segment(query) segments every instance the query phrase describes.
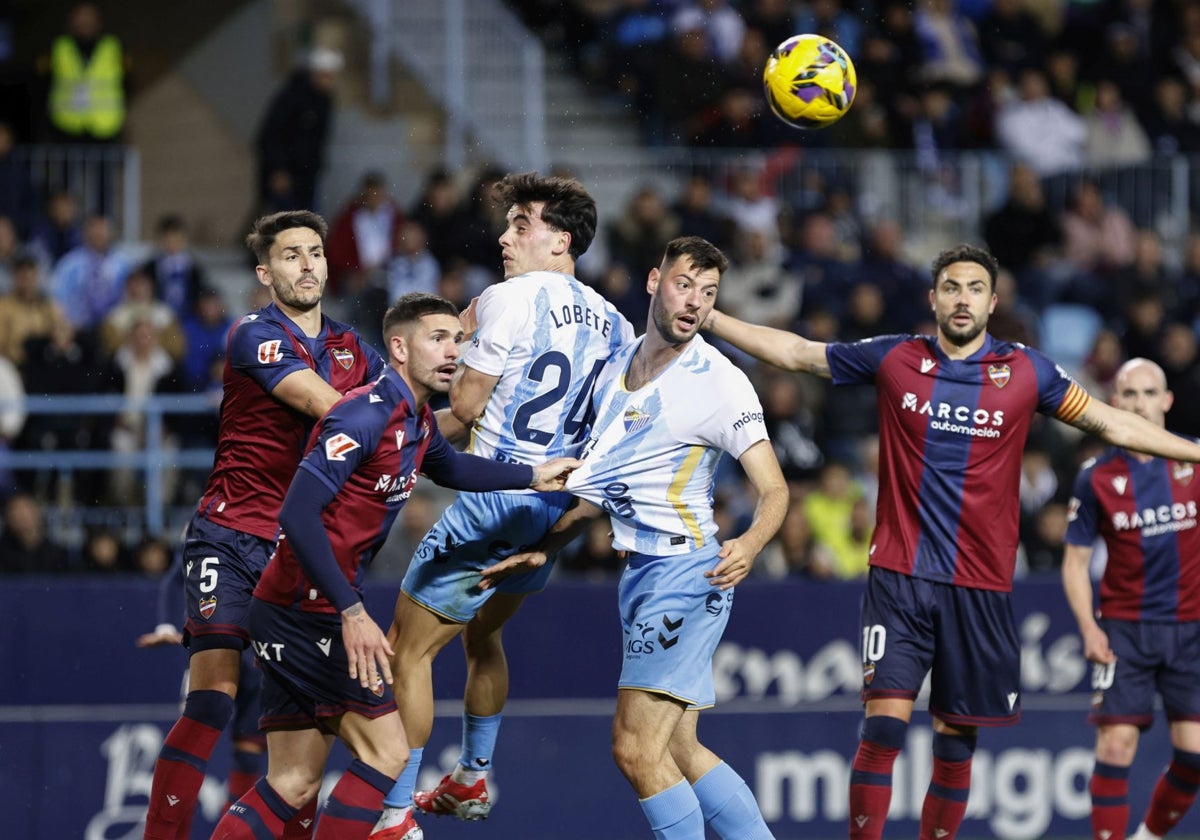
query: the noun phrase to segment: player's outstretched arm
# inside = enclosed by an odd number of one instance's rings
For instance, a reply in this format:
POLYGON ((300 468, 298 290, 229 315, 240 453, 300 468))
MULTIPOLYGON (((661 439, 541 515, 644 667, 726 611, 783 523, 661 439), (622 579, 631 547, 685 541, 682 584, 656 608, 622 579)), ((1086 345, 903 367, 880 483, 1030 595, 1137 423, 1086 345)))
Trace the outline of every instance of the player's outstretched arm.
POLYGON ((470 426, 465 424, 457 418, 449 408, 443 408, 435 412, 435 418, 440 432, 454 447, 462 447, 469 439, 470 426))
POLYGON ((342 396, 338 391, 311 369, 305 369, 292 372, 279 381, 271 392, 271 396, 288 406, 308 416, 319 419, 325 415, 328 411, 342 396))
POLYGON ((748 576, 758 555, 779 529, 786 514, 789 497, 787 485, 770 441, 761 439, 742 454, 738 460, 758 495, 758 502, 749 528, 738 537, 724 541, 718 556, 718 565, 704 574, 712 585, 723 591, 731 588, 748 576))
POLYGON ((1092 585, 1089 572, 1092 547, 1068 544, 1065 548, 1062 570, 1063 586, 1069 606, 1077 622, 1084 644, 1085 657, 1090 661, 1103 664, 1113 663, 1116 658, 1109 645, 1107 636, 1095 620, 1094 614, 1092 585))
POLYGON ((586 528, 589 522, 604 513, 601 508, 576 497, 571 505, 536 546, 524 552, 512 555, 497 563, 482 570, 479 588, 485 590, 494 587, 499 580, 515 574, 523 574, 543 567, 550 557, 570 542, 586 528))
POLYGON ((826 378, 832 377, 826 356, 826 344, 806 339, 794 333, 769 327, 751 324, 714 309, 707 318, 703 326, 715 336, 762 361, 788 371, 808 373, 826 378))
POLYGON ((1093 398, 1082 414, 1071 423, 1075 427, 1095 435, 1116 446, 1177 461, 1200 462, 1200 445, 1191 440, 1174 434, 1132 412, 1120 409, 1093 398))

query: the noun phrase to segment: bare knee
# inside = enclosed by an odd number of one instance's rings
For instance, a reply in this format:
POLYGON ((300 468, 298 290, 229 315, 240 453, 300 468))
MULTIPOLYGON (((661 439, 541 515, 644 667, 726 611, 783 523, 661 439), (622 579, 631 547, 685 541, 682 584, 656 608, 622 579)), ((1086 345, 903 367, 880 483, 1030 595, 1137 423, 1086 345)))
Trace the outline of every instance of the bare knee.
POLYGON ((619 733, 614 733, 612 748, 612 756, 615 764, 625 777, 630 780, 641 778, 654 763, 654 758, 648 755, 644 745, 630 733, 619 733))
POLYGON ((477 626, 473 622, 467 624, 462 635, 462 641, 467 657, 476 660, 504 656, 501 627, 487 628, 477 626))
POLYGON ((1132 765, 1136 752, 1139 732, 1135 726, 1129 725, 1119 725, 1115 726, 1100 726, 1097 731, 1096 758, 1099 762, 1120 767, 1127 767, 1132 765))
POLYGON ((323 781, 323 767, 314 773, 310 768, 294 766, 284 771, 268 771, 267 780, 272 789, 292 807, 301 808, 316 797, 323 781))

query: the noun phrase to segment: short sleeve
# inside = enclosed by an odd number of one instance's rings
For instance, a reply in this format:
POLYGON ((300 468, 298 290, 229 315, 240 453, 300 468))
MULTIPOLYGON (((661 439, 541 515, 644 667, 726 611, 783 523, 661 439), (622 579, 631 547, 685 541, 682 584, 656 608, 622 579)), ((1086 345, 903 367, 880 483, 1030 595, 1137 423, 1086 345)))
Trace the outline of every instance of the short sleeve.
POLYGON ((507 360, 518 340, 528 329, 529 303, 525 297, 514 294, 515 286, 509 281, 489 288, 483 292, 477 305, 478 328, 471 342, 471 346, 462 361, 471 368, 489 376, 500 376, 504 371, 507 360))
POLYGON ((371 404, 368 399, 368 392, 336 404, 320 422, 315 442, 299 466, 313 474, 335 492, 341 488, 360 464, 374 452, 391 413, 380 404, 371 404))
POLYGON ((701 436, 705 442, 738 458, 755 443, 769 438, 760 401, 750 382, 740 370, 731 367, 722 375, 723 381, 716 392, 721 395, 719 406, 712 419, 712 424, 701 436))
POLYGON ((1065 542, 1071 545, 1092 546, 1098 536, 1099 506, 1092 483, 1093 468, 1084 468, 1076 478, 1068 510, 1068 528, 1065 542))
POLYGON ((885 356, 898 344, 913 337, 907 336, 880 336, 849 343, 829 343, 826 348, 826 357, 832 376, 832 380, 835 385, 847 385, 870 384, 875 381, 876 374, 885 356))
POLYGON ((228 350, 230 364, 236 370, 250 377, 268 393, 286 376, 298 370, 311 369, 307 362, 296 352, 292 339, 283 327, 270 319, 246 317, 234 328, 230 336, 228 350))
POLYGON ((1072 376, 1046 356, 1033 348, 1023 347, 1023 351, 1031 360, 1037 373, 1038 391, 1038 411, 1069 424, 1074 422, 1086 411, 1091 401, 1091 396, 1072 376))

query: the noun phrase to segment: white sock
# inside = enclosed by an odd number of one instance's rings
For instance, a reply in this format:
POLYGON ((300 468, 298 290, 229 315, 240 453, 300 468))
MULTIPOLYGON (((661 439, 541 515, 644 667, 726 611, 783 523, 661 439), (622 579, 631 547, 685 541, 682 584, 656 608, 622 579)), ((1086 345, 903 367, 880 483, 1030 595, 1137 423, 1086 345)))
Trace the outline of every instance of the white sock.
POLYGON ((1130 840, 1164 840, 1160 836, 1154 834, 1148 830, 1144 823, 1138 825, 1138 828, 1130 838, 1130 840))
POLYGON ((451 775, 452 780, 458 783, 470 787, 482 779, 486 779, 488 772, 487 770, 479 771, 465 768, 460 764, 457 763, 451 775))
POLYGON ((385 806, 379 819, 374 827, 373 832, 382 830, 402 824, 408 817, 411 811, 411 806, 406 806, 402 808, 392 807, 385 806))

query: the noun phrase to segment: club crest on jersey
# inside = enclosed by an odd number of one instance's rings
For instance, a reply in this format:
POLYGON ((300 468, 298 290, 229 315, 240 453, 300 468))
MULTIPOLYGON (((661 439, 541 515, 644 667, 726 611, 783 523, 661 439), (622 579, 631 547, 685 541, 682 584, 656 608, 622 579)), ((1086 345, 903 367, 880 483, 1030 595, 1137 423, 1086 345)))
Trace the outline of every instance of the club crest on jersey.
POLYGON ((1115 476, 1112 480, 1112 486, 1119 495, 1124 495, 1127 486, 1128 478, 1125 476, 1115 476))
POLYGON ((1185 485, 1189 484, 1193 477, 1194 473, 1194 466, 1190 463, 1186 463, 1174 462, 1172 470, 1174 480, 1185 485))
POLYGON ((875 662, 868 662, 863 664, 863 685, 868 686, 872 683, 875 672, 875 662))
POLYGON ((345 461, 347 454, 360 447, 359 443, 344 433, 339 433, 325 440, 325 452, 328 461, 345 461))
POLYGON ((643 412, 637 408, 628 408, 623 417, 623 424, 627 433, 635 433, 646 427, 650 422, 652 418, 651 414, 643 412))
POLYGON ((1005 387, 1008 383, 1011 377, 1011 368, 1007 363, 1000 365, 988 365, 988 375, 992 382, 999 388, 1005 387))
POLYGON ((331 348, 330 352, 334 360, 338 362, 344 369, 349 370, 352 366, 354 362, 354 355, 351 350, 343 348, 331 348))
POLYGON ((217 604, 217 598, 214 596, 199 599, 199 610, 202 617, 206 620, 210 619, 215 612, 217 604))
POLYGON ((382 697, 384 693, 385 685, 383 678, 379 675, 375 675, 374 681, 371 687, 371 690, 374 695, 378 697, 382 697))
POLYGON ((258 345, 257 352, 258 360, 260 364, 271 364, 281 361, 283 357, 280 351, 281 344, 281 340, 277 339, 263 342, 258 345))

